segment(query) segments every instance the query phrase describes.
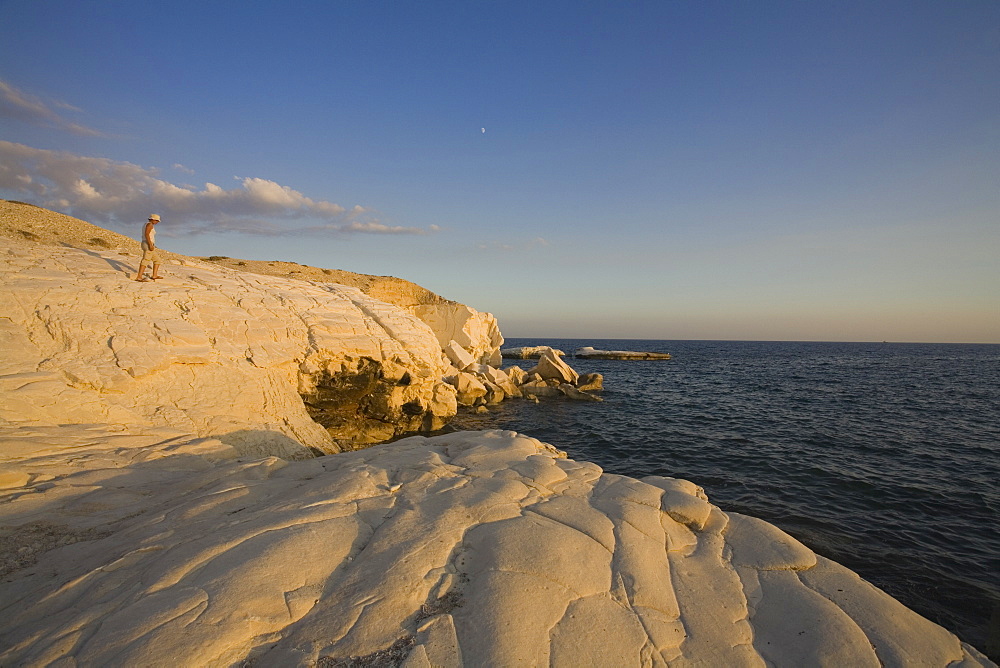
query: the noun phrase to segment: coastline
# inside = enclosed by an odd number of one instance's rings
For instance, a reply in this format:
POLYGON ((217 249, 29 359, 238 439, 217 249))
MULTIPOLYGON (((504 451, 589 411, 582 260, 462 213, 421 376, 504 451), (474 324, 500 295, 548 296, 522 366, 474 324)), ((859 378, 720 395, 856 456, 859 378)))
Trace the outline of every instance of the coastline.
POLYGON ((992 665, 974 649, 766 522, 718 509, 694 483, 661 477, 636 480, 567 458, 552 446, 513 432, 461 433, 429 438, 417 436, 361 451, 314 458, 310 449, 333 452, 329 434, 310 419, 302 403, 302 364, 316 377, 342 369, 360 351, 380 361, 395 402, 446 417, 441 377, 449 371, 434 333, 411 314, 354 289, 326 288, 287 278, 246 276, 204 264, 185 264, 183 277, 140 295, 124 291, 151 288, 117 283, 130 260, 111 250, 37 250, 28 239, 6 243, 4 336, 3 507, 0 526, 15 550, 0 590, 4 612, 0 661, 36 666, 68 657, 89 665, 181 662, 196 665, 227 665, 248 659, 300 666, 323 659, 395 655, 407 665, 501 665, 538 661, 569 665, 587 656, 625 665, 667 662, 905 664, 916 658, 934 664, 992 665), (228 315, 229 304, 307 299, 329 310, 301 309, 302 334, 272 316, 266 329, 281 334, 258 341, 228 315), (80 310, 97 285, 102 299, 127 299, 106 312, 80 310), (139 339, 133 324, 180 301, 184 318, 153 317, 139 339), (72 364, 88 354, 105 363, 72 364))
MULTIPOLYGON (((992 449, 999 436, 994 406, 999 399, 1000 345, 926 344, 589 340, 594 346, 672 351, 676 355, 668 365, 573 361, 579 371, 605 374, 604 405, 594 407, 563 404, 556 411, 514 403, 482 416, 460 414, 453 423, 459 429, 513 429, 556 444, 576 458, 594 462, 609 472, 634 476, 670 475, 698 482, 718 506, 772 522, 820 554, 837 561, 973 645, 998 655, 996 616, 1000 580, 991 560, 1000 547, 997 535, 982 528, 997 523, 995 478, 1000 474, 992 449)), ((509 345, 548 345, 574 349, 577 339, 510 339, 509 345)))

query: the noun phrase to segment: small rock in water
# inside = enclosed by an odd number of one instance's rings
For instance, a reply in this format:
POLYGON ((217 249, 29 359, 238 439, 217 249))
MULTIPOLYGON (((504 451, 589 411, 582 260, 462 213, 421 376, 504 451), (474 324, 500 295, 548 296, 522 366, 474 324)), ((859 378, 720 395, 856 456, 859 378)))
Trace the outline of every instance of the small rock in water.
POLYGON ((590 373, 581 375, 577 383, 577 389, 584 391, 598 391, 603 390, 603 375, 599 373, 590 373))

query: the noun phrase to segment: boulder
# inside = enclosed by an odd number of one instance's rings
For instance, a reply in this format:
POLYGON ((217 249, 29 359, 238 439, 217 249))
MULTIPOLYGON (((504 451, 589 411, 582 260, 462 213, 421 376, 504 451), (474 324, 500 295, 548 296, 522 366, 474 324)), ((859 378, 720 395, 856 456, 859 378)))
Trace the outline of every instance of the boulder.
POLYGON ((550 385, 543 380, 536 380, 522 384, 519 388, 524 396, 529 397, 558 397, 564 395, 559 389, 558 384, 554 385, 550 385))
POLYGON ((483 397, 487 394, 487 387, 474 375, 467 372, 461 372, 455 377, 454 384, 456 391, 456 400, 459 405, 471 406, 475 404, 477 400, 483 397))
POLYGON ((599 373, 590 373, 586 374, 582 374, 579 378, 576 385, 577 389, 584 391, 598 391, 603 390, 603 375, 599 373))
POLYGON ((563 383, 559 385, 558 388, 564 395, 571 399, 581 401, 601 402, 603 399, 595 395, 582 391, 571 385, 563 383))
POLYGON ((481 376, 486 378, 497 385, 502 385, 510 382, 509 376, 503 370, 487 365, 482 365, 479 372, 481 376))
POLYGON ((471 354, 455 341, 449 341, 442 349, 446 356, 457 369, 464 370, 475 364, 476 360, 471 354))
POLYGON ((514 396, 518 395, 517 386, 508 375, 507 373, 500 369, 483 364, 484 367, 478 375, 487 382, 495 385, 502 389, 507 396, 514 396))
POLYGON ((517 366, 509 367, 505 372, 508 377, 515 386, 519 386, 526 380, 527 374, 524 370, 517 366))
POLYGON ((495 405, 501 403, 507 396, 505 390, 492 382, 486 381, 484 385, 486 389, 486 393, 483 398, 487 405, 495 405))
POLYGON ((427 408, 428 412, 435 416, 444 416, 430 424, 427 429, 429 431, 435 431, 444 427, 450 419, 457 411, 457 391, 453 385, 445 382, 442 382, 435 385, 433 394, 427 408))
POLYGON ((574 370, 559 357, 551 352, 547 352, 542 354, 537 365, 530 371, 545 379, 553 379, 563 383, 575 385, 579 377, 576 371, 574 370))

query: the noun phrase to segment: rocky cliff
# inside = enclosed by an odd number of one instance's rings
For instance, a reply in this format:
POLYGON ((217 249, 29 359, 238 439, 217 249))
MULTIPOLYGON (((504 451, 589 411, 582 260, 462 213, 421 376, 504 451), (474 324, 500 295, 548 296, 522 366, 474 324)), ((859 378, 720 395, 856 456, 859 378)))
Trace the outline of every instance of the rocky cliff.
POLYGON ((454 392, 440 380, 446 367, 435 335, 420 319, 352 288, 253 275, 207 266, 171 266, 168 279, 148 284, 132 282, 119 271, 126 261, 115 254, 49 247, 42 252, 28 241, 0 240, 0 326, 3 338, 3 371, 0 388, 5 397, 0 414, 7 421, 53 424, 69 422, 119 424, 130 430, 167 425, 181 426, 192 433, 238 441, 253 451, 273 453, 274 442, 332 453, 348 442, 371 443, 408 431, 438 428, 455 412, 454 392))
POLYGON ((154 284, 130 283, 140 251, 134 240, 74 218, 22 203, 0 201, 0 251, 6 258, 0 273, 0 324, 10 350, 5 360, 8 370, 8 419, 41 421, 58 419, 47 408, 65 403, 41 400, 42 395, 73 397, 75 420, 139 426, 184 425, 196 434, 225 437, 252 449, 258 441, 270 453, 276 442, 328 452, 387 439, 407 432, 439 429, 455 412, 454 390, 439 381, 449 366, 440 348, 454 339, 477 359, 496 359, 502 340, 494 317, 442 298, 410 282, 281 262, 247 261, 219 257, 193 258, 167 253, 166 279, 154 284))

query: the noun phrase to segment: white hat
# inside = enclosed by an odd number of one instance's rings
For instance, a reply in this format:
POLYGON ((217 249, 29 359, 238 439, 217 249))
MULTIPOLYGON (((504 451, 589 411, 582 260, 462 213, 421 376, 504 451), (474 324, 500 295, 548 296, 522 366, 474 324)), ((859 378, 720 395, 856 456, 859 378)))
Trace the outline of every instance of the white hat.
POLYGON ((152 214, 149 216, 149 220, 159 222, 161 217, 157 214, 152 214))

